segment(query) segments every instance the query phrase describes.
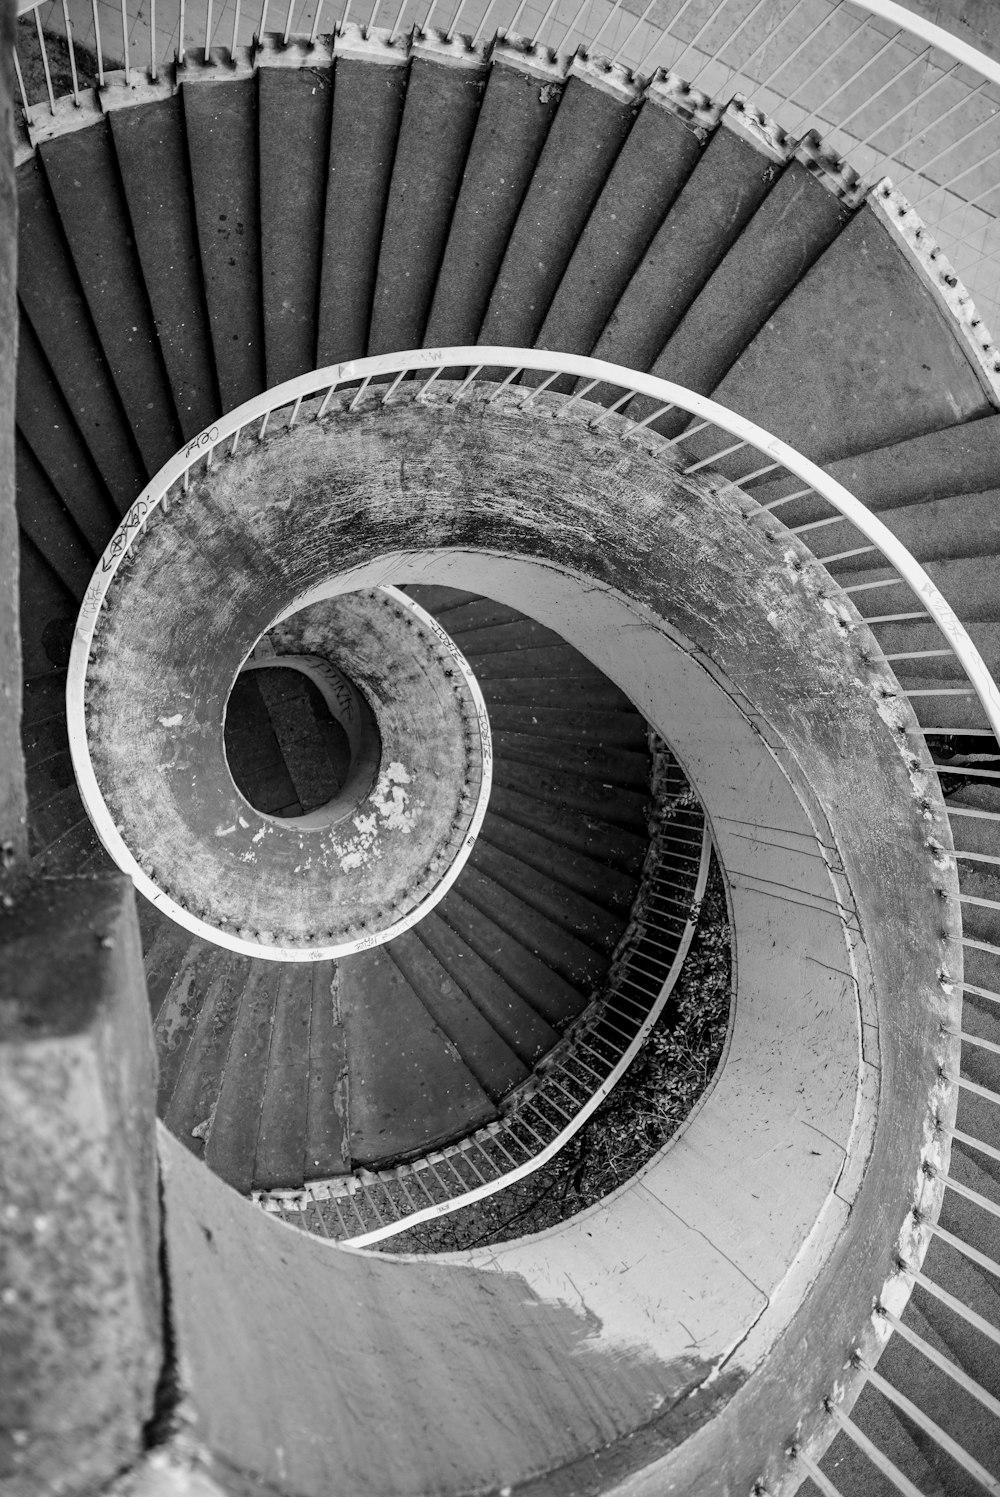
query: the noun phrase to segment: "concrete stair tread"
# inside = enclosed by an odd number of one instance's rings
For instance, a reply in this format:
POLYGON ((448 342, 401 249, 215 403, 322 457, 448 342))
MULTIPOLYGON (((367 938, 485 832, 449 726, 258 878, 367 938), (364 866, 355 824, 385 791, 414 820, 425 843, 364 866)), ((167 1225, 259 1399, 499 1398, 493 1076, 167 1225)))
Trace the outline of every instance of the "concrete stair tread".
POLYGON ((135 446, 121 402, 89 315, 40 159, 32 159, 18 171, 19 233, 19 294, 24 314, 31 323, 49 365, 73 412, 75 423, 120 513, 124 513, 145 482, 148 474, 135 446))
POLYGON ((411 931, 397 938, 386 947, 388 953, 437 1026, 447 1037, 484 1092, 495 1102, 528 1076, 529 1070, 505 1037, 469 998, 465 991, 417 934, 411 931))
POLYGON ((497 884, 589 945, 610 954, 623 934, 626 922, 625 915, 612 913, 577 890, 565 887, 555 865, 547 873, 493 843, 485 829, 470 857, 470 864, 497 884))
POLYGON ((486 81, 486 69, 470 58, 470 66, 442 68, 419 56, 411 62, 380 243, 367 348, 369 355, 421 346, 461 179, 476 125, 486 81))
POLYGON ((50 756, 34 766, 28 788, 29 816, 33 822, 36 811, 50 804, 54 798, 76 783, 70 753, 67 751, 50 756))
POLYGON ((607 747, 602 742, 572 741, 561 738, 547 738, 537 731, 520 733, 496 730, 493 734, 494 753, 498 762, 535 766, 599 781, 604 789, 619 787, 644 792, 648 786, 648 757, 646 753, 613 746, 607 747))
POLYGON ((420 924, 415 933, 450 976, 464 991, 469 1001, 477 1007, 498 1034, 503 1035, 510 1048, 527 1064, 533 1063, 553 1045, 558 1037, 555 1029, 503 979, 501 975, 436 912, 431 912, 420 924))
POLYGON ((633 878, 638 878, 648 843, 643 831, 629 829, 585 812, 578 807, 553 802, 525 791, 495 782, 490 801, 493 815, 522 829, 536 833, 557 845, 561 862, 567 852, 581 854, 589 860, 603 863, 633 878))
POLYGON ((645 751, 647 731, 645 721, 639 713, 620 711, 597 711, 579 705, 579 691, 577 691, 577 705, 573 707, 512 706, 497 703, 490 709, 490 722, 495 733, 518 735, 536 734, 547 740, 563 740, 573 743, 590 743, 616 749, 645 751))
POLYGON ((352 1062, 349 1090, 350 1152, 356 1164, 373 1165, 439 1145, 493 1118, 495 1107, 464 1064, 453 1044, 434 1022, 404 976, 383 948, 362 955, 346 958, 339 964, 341 1009, 347 1050, 352 1062), (391 1010, 391 1023, 385 1023, 379 1009, 391 1010), (378 1007, 372 1002, 375 992, 380 995, 378 1007))
POLYGON ((475 343, 507 245, 563 91, 559 83, 540 88, 537 78, 500 60, 491 68, 464 167, 460 189, 454 207, 424 335, 428 347, 475 343))
MULTIPOLYGON (((262 1189, 299 1186, 303 1181, 307 1118, 312 1064, 315 1058, 310 1045, 314 976, 309 964, 287 964, 282 967, 277 993, 266 1074, 261 1100, 261 1112, 254 1163, 253 1187, 262 1189)), ((320 1060, 329 1063, 329 1055, 320 1060)))
MULTIPOLYGON (((509 677, 492 680, 480 678, 480 688, 488 708, 537 707, 549 710, 573 710, 579 707, 581 691, 580 679, 569 676, 554 676, 509 677)), ((586 683, 587 701, 595 712, 631 712, 635 710, 626 696, 608 680, 589 677, 586 683)))
POLYGON ((127 205, 123 193, 108 120, 90 128, 64 135, 39 147, 45 174, 101 346, 112 374, 136 444, 148 474, 153 475, 181 445, 181 432, 133 239, 127 205), (101 236, 91 234, 90 225, 96 215, 106 230, 101 236))
MULTIPOLYGON (((512 940, 506 925, 499 923, 500 910, 485 909, 453 888, 438 907, 439 915, 468 945, 482 960, 493 968, 513 990, 555 1030, 560 1031, 586 1007, 589 990, 585 991, 518 937, 512 940)), ((525 914, 524 910, 518 911, 512 901, 505 901, 509 915, 525 914)))
POLYGON ((566 927, 562 920, 557 921, 502 885, 478 863, 469 861, 462 883, 462 896, 510 937, 545 963, 575 987, 589 989, 596 985, 604 975, 605 957, 601 950, 566 927))
POLYGON ((612 868, 605 859, 576 852, 532 827, 525 827, 490 810, 484 823, 482 840, 510 857, 556 878, 563 891, 579 894, 608 911, 627 914, 638 892, 639 878, 612 868))
POLYGON ((608 173, 595 206, 580 235, 538 335, 537 346, 590 354, 651 242, 701 155, 707 131, 681 119, 679 115, 647 99, 608 173))
POLYGON ((368 342, 370 316, 375 287, 381 238, 406 90, 408 64, 403 58, 396 64, 380 63, 373 75, 370 63, 344 56, 338 60, 331 118, 326 204, 323 229, 320 291, 317 312, 317 366, 364 356, 368 342))
POLYGON ((648 794, 642 794, 635 790, 609 785, 589 775, 574 775, 543 766, 504 758, 494 763, 494 785, 543 801, 551 800, 554 805, 641 835, 645 831, 649 801, 648 794))
POLYGON ((120 517, 73 419, 72 412, 51 372, 31 324, 23 313, 19 319, 16 404, 18 429, 95 557, 99 555, 120 517))
POLYGON ((477 341, 485 344, 532 347, 580 235, 600 195, 605 180, 634 123, 636 106, 632 99, 586 86, 581 79, 572 76, 566 85, 512 231, 491 294, 477 341))
POLYGON ((322 266, 321 250, 328 168, 333 80, 325 71, 264 67, 258 74, 258 126, 260 189, 261 261, 266 382, 270 387, 318 367, 316 314, 322 266), (288 142, 295 141, 294 171, 289 171, 288 142))
POLYGON ((110 132, 143 277, 183 439, 188 441, 218 418, 220 407, 213 354, 205 315, 200 262, 191 196, 182 100, 176 95, 169 99, 110 113, 110 132), (154 154, 158 170, 150 173, 147 163, 154 154))
POLYGON ((264 389, 265 377, 259 191, 258 119, 256 78, 232 80, 225 88, 190 83, 181 90, 199 251, 216 376, 223 410, 230 410, 264 389))
POLYGON ((714 132, 629 281, 593 350, 594 356, 645 370, 652 368, 683 317, 780 176, 782 168, 755 146, 728 128, 721 127, 714 132))

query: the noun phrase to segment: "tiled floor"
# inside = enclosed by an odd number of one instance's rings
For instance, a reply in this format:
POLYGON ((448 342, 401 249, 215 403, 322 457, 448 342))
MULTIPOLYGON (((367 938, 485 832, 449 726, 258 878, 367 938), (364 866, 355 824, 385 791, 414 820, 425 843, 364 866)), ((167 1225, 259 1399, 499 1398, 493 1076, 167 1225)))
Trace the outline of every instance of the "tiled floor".
POLYGON ((94 49, 96 20, 106 67, 123 64, 126 34, 130 67, 148 68, 154 35, 158 59, 170 62, 179 50, 181 7, 186 51, 195 54, 206 46, 249 45, 260 28, 309 35, 320 7, 317 29, 325 34, 342 20, 346 3, 351 21, 406 31, 417 23, 459 27, 464 34, 509 27, 563 51, 586 38, 606 55, 648 75, 657 66, 670 67, 717 99, 743 94, 797 137, 812 127, 868 181, 887 174, 915 204, 972 292, 987 323, 1000 328, 1000 89, 857 6, 828 0, 401 0, 118 0, 42 0, 39 10, 45 29, 62 32, 67 12, 78 44, 94 49))

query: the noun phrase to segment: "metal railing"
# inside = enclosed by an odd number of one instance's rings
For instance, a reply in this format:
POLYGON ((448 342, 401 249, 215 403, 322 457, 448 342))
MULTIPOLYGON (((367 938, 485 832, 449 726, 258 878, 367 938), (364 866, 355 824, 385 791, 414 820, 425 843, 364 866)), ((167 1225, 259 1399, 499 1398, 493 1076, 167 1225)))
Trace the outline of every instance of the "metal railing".
POLYGON ((57 111, 58 92, 40 13, 48 8, 47 28, 62 31, 68 44, 69 94, 75 107, 82 105, 77 49, 90 53, 99 88, 105 87, 109 71, 123 71, 125 84, 176 80, 175 62, 253 65, 256 41, 271 29, 279 45, 302 44, 304 65, 321 36, 351 48, 361 38, 404 50, 423 34, 464 41, 470 60, 498 35, 521 38, 527 53, 567 67, 578 48, 641 80, 663 69, 724 104, 738 95, 799 138, 815 130, 848 168, 870 183, 887 175, 932 231, 989 327, 1000 326, 1000 63, 891 0, 666 0, 625 0, 384 0, 226 0, 151 0, 148 7, 126 0, 110 36, 97 0, 22 0, 18 10, 33 26, 43 65, 43 85, 29 98, 19 60, 15 58, 25 120, 33 127, 57 111))
MULTIPOLYGON (((351 361, 300 377, 254 398, 203 433, 167 464, 133 505, 103 556, 82 607, 68 672, 67 711, 71 749, 85 802, 92 813, 98 793, 86 743, 86 676, 94 630, 112 579, 160 507, 188 491, 192 479, 236 451, 239 443, 262 442, 305 423, 329 424, 400 404, 439 410, 473 406, 481 413, 581 424, 664 459, 681 475, 721 473, 734 478, 758 506, 750 514, 768 527, 781 515, 789 525, 769 532, 777 542, 791 534, 823 561, 873 630, 898 626, 930 627, 936 638, 914 650, 887 650, 887 658, 904 680, 899 692, 925 717, 921 731, 931 743, 942 727, 927 710, 959 697, 977 713, 978 731, 1000 738, 1000 693, 969 634, 926 571, 877 517, 822 469, 750 421, 678 385, 594 359, 539 350, 469 346, 419 350, 351 361), (930 663, 951 673, 947 682, 906 686, 906 670, 930 663)), ((487 1129, 463 1147, 428 1160, 424 1172, 372 1176, 343 1190, 334 1182, 313 1183, 292 1202, 274 1193, 270 1208, 356 1245, 371 1243, 495 1190, 529 1161, 513 1157, 504 1171, 487 1129), (417 1196, 437 1170, 441 1189, 417 1196)), ((915 1282, 979 1332, 1000 1344, 1000 1331, 939 1285, 921 1263, 900 1260, 872 1314, 883 1335, 896 1331, 906 1294, 915 1282)), ((620 1032, 621 1054, 594 1042, 632 1010, 615 998, 613 1007, 589 1016, 596 1026, 585 1038, 610 1066, 599 1086, 609 1090, 638 1047, 656 1001, 648 1005, 631 1033, 620 1032)), ((829 1436, 839 1431, 902 1493, 918 1490, 843 1410, 844 1387, 837 1385, 825 1405, 829 1436)), ((1000 1264, 954 1233, 918 1216, 914 1222, 990 1273, 1000 1274, 1000 1264)), ((928 1115, 928 1135, 1000 1157, 993 1143, 949 1126, 935 1110, 928 1115)), ((823 1493, 839 1493, 810 1451, 793 1444, 788 1451, 788 1471, 810 1475, 823 1493)), ((568 1098, 545 1114, 555 1137, 538 1136, 536 1154, 557 1146, 582 1107, 567 1117, 568 1098)), ((981 1481, 976 1461, 923 1414, 921 1429, 981 1481)), ((941 1077, 948 1090, 968 1090, 993 1107, 1000 1097, 959 1072, 941 1077)), ((945 1191, 960 1192, 978 1210, 998 1215, 998 1207, 944 1172, 938 1177, 945 1191)), ((964 1386, 971 1380, 981 1406, 996 1414, 990 1393, 948 1356, 947 1375, 964 1386)), ((853 627, 857 616, 833 593, 830 600, 845 628, 853 627)), ((908 765, 917 782, 928 763, 915 747, 908 765)), ((901 736, 913 731, 909 713, 899 713, 896 727, 901 736)), ((686 918, 697 888, 675 908, 686 918)), ((987 1043, 963 1034, 955 1037, 973 1046, 987 1043)), ((859 1366, 880 1393, 884 1383, 859 1366)), ((950 992, 951 976, 943 970, 939 982, 950 992)), ((701 842, 701 870, 708 840, 701 842)))
POLYGON ((651 839, 629 925, 616 949, 605 986, 522 1087, 502 1102, 500 1118, 453 1145, 384 1170, 366 1170, 310 1181, 303 1188, 255 1192, 254 1198, 265 1209, 293 1225, 354 1246, 369 1246, 499 1193, 544 1167, 568 1144, 624 1076, 666 1007, 693 939, 710 867, 712 840, 703 810, 667 746, 655 736, 652 742, 654 807, 651 839))

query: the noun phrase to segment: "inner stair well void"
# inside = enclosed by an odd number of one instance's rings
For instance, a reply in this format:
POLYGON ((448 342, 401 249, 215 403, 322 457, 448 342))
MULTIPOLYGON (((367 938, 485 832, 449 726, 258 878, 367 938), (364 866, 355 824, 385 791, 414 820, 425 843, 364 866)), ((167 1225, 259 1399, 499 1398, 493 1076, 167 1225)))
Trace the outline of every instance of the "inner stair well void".
MULTIPOLYGON (((407 37, 345 23, 334 38, 264 35, 253 51, 198 57, 151 80, 114 73, 20 140, 17 461, 25 751, 36 879, 99 873, 123 818, 96 832, 78 736, 86 721, 96 756, 135 711, 134 786, 165 784, 161 751, 185 692, 220 731, 230 687, 259 641, 305 658, 316 643, 277 635, 301 609, 399 588, 464 657, 490 718, 493 784, 466 863, 439 907, 422 907, 396 948, 260 951, 265 926, 158 910, 159 864, 133 859, 160 1058, 162 1226, 175 1389, 173 1423, 60 1482, 80 1492, 126 1464, 233 1493, 805 1493, 966 1495, 1000 1475, 997 1253, 996 817, 988 752, 995 752, 995 501, 1000 489, 997 357, 907 203, 886 180, 868 192, 813 138, 800 143, 754 109, 588 56, 560 57, 508 37, 485 49, 430 27, 407 37), (642 881, 649 725, 695 790, 727 882, 734 934, 734 1003, 727 1053, 711 1088, 670 1144, 611 1198, 540 1236, 428 1260, 372 1253, 293 1230, 239 1195, 295 1190, 353 1164, 374 1170, 488 1124, 603 981, 642 881), (471 1065, 440 1132, 421 1136, 419 1087, 391 1145, 352 1153, 336 1099, 337 1039, 310 1019, 339 962, 344 995, 436 993, 443 1006, 426 1027, 441 1055, 460 969, 478 974, 478 998, 461 1019, 471 1065), (868 507, 838 511, 776 451, 741 437, 740 418, 773 433, 868 507), (226 1108, 212 1047, 224 1033, 249 1063, 226 1108), (645 370, 690 392, 670 409, 640 382, 645 370), (591 372, 544 364, 545 349, 605 360, 591 372), (709 394, 734 417, 732 430, 697 412, 709 394), (904 584, 906 554, 922 565, 916 595, 904 584)), ((60 1442, 41 1417, 10 1457, 19 1495, 55 1478, 60 1442)))

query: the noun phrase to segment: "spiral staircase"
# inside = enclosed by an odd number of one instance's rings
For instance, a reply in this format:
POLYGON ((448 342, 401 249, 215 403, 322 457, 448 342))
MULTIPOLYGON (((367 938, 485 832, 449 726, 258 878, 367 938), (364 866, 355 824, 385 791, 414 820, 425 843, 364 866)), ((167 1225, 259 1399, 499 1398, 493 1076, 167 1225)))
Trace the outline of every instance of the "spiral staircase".
MULTIPOLYGON (((261 392, 335 365, 346 390, 336 419, 364 424, 390 376, 351 374, 352 361, 467 344, 590 356, 674 382, 771 431, 856 495, 926 569, 995 675, 1000 658, 996 504, 1000 501, 1000 363, 907 206, 886 182, 866 192, 814 136, 799 142, 740 100, 719 104, 668 73, 643 83, 622 67, 502 40, 485 50, 433 30, 407 38, 345 24, 333 42, 266 35, 251 52, 196 54, 157 82, 110 74, 97 102, 61 111, 19 147, 17 460, 23 713, 32 879, 59 882, 113 867, 80 795, 66 731, 66 672, 78 611, 115 530, 155 474, 261 392)), ((224 1347, 198 1346, 202 1393, 159 1387, 165 1422, 148 1422, 135 1491, 409 1491, 892 1493, 945 1497, 1000 1490, 1000 1130, 1000 888, 1000 757, 990 720, 927 612, 901 600, 899 579, 863 532, 758 455, 634 394, 627 413, 667 442, 683 438, 686 464, 738 485, 823 567, 867 622, 939 765, 957 862, 959 902, 939 922, 961 921, 960 1072, 949 1159, 910 1191, 944 1174, 943 1198, 910 1294, 877 1305, 879 1367, 861 1332, 805 1322, 800 1358, 775 1376, 761 1428, 719 1425, 729 1464, 658 1465, 704 1439, 729 1392, 724 1359, 708 1378, 693 1353, 683 1393, 665 1395, 629 1342, 538 1415, 573 1431, 554 1456, 528 1423, 507 1447, 469 1430, 468 1468, 435 1424, 435 1400, 472 1378, 471 1409, 500 1408, 528 1366, 571 1379, 538 1332, 531 1300, 470 1287, 457 1346, 509 1319, 515 1347, 476 1384, 463 1361, 418 1388, 406 1319, 421 1328, 420 1292, 383 1276, 372 1293, 389 1308, 369 1347, 360 1277, 313 1315, 371 1352, 382 1412, 366 1409, 347 1385, 324 1391, 307 1336, 284 1373, 299 1402, 276 1420, 224 1347), (815 1397, 804 1368, 828 1334, 849 1398, 815 1397), (631 1422, 624 1387, 648 1408, 645 1423, 631 1422), (333 1442, 325 1466, 295 1452, 333 1442), (371 1422, 398 1407, 398 1433, 371 1422), (384 1439, 389 1465, 363 1452, 384 1439)), ((210 1319, 227 1298, 201 1259, 229 1230, 288 1290, 262 1334, 279 1344, 303 1296, 322 1294, 329 1246, 291 1236, 278 1224, 213 1205, 193 1154, 239 1191, 282 1201, 440 1151, 513 1117, 614 986, 636 944, 657 845, 656 733, 605 661, 522 586, 517 606, 482 578, 421 581, 403 569, 380 580, 405 587, 462 651, 484 694, 493 737, 493 786, 477 844, 447 894, 416 926, 377 948, 315 962, 280 962, 207 939, 138 899, 159 1074, 158 1112, 187 1152, 165 1154, 166 1176, 202 1216, 194 1245, 179 1234, 166 1253, 204 1273, 204 1301, 181 1265, 170 1293, 210 1319), (392 1024, 370 1017, 392 998, 392 1024)), ((567 397, 616 423, 621 400, 609 384, 523 369, 508 383, 548 415, 567 397)), ((18 1492, 99 1490, 82 1456, 75 1473, 25 1465, 15 1437, 5 1472, 18 1492)), ((701 821, 690 815, 668 873, 690 906, 701 821)), ((313 1214, 285 1213, 325 1237, 361 1234, 308 1196, 313 1214)), ((464 366, 441 372, 450 399, 498 372, 464 366)), ((278 755, 292 782, 262 810, 281 816, 298 795, 293 749, 278 755)), ((898 1280, 897 1220, 868 1232, 898 1280)), ((502 437, 542 452, 547 437, 519 420, 502 437)), ((567 1347, 582 1333, 566 1320, 551 1335, 567 1347)), ((786 849, 789 885, 801 878, 794 848, 786 849)), ((221 1318, 234 1337, 248 1306, 221 1318)), ((267 729, 263 687, 253 733, 267 729)))

